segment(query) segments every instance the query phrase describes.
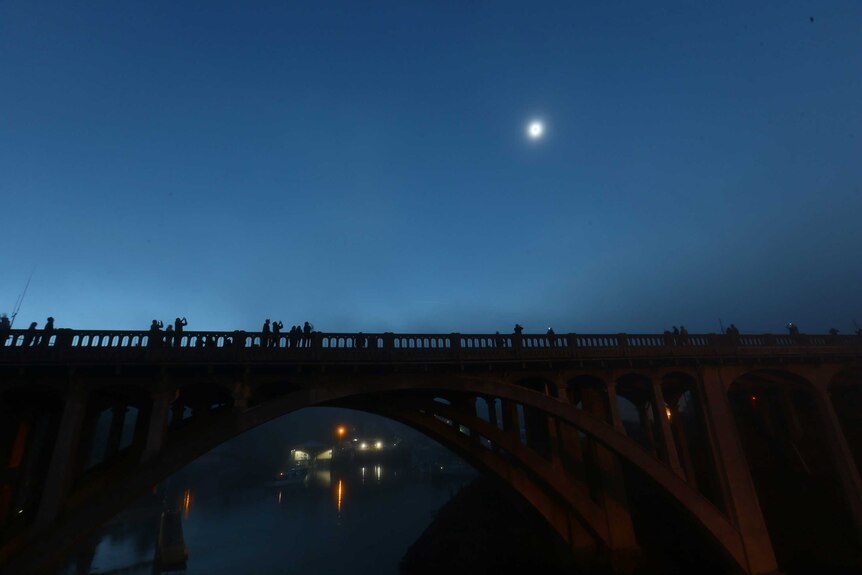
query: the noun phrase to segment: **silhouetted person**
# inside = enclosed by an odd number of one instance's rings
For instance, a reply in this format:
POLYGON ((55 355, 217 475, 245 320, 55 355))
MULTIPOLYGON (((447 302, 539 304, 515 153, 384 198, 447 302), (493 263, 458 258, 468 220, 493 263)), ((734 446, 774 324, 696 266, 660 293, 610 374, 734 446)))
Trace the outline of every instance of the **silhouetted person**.
POLYGON ((280 321, 276 321, 272 323, 273 340, 275 348, 279 346, 279 338, 281 331, 283 328, 283 323, 280 321))
POLYGON ((687 343, 688 336, 688 332, 685 326, 680 326, 679 333, 680 339, 683 344, 687 343))
POLYGON ((161 331, 163 324, 160 320, 153 319, 149 329, 148 336, 148 347, 160 347, 163 341, 163 337, 161 331))
POLYGON ((730 324, 730 325, 726 330, 726 334, 735 336, 739 335, 739 331, 734 324, 730 324))
POLYGON ((168 325, 165 331, 165 335, 164 340, 165 344, 169 347, 172 347, 174 344, 174 330, 172 325, 168 325))
POLYGON ((496 331, 495 335, 496 347, 500 348, 504 348, 505 346, 505 341, 499 331, 496 331))
POLYGON ((675 336, 679 336, 680 335, 680 331, 677 326, 673 326, 672 330, 672 334, 675 336))
POLYGON ((26 332, 24 342, 24 346, 29 346, 34 344, 36 340, 37 322, 32 322, 26 332))
POLYGON ((4 313, 5 314, 0 314, 0 347, 5 346, 8 337, 8 333, 11 329, 11 322, 8 316, 4 313))
POLYGON ((294 348, 297 347, 298 334, 297 331, 297 326, 293 325, 290 329, 288 333, 288 337, 290 344, 290 346, 294 348))
POLYGON ((311 343, 311 337, 313 326, 307 321, 303 324, 304 347, 310 347, 311 343))
POLYGON ((787 324, 786 328, 788 329, 789 335, 794 336, 800 335, 799 334, 799 330, 797 325, 791 322, 787 324))
POLYGON ((266 319, 263 325, 261 333, 261 346, 269 347, 271 343, 271 330, 270 319, 266 319))
POLYGON ((832 336, 836 336, 839 334, 839 330, 833 327, 831 328, 830 328, 828 333, 832 336))
POLYGON ((182 340, 183 328, 188 325, 188 323, 185 317, 181 318, 177 317, 174 323, 174 335, 177 348, 182 345, 182 340))
POLYGON ((553 347, 556 345, 556 340, 554 331, 550 326, 547 331, 547 334, 550 346, 553 347))
POLYGON ((48 317, 45 325, 43 328, 43 333, 38 339, 38 344, 41 345, 48 346, 50 343, 50 339, 54 331, 54 317, 48 317))
POLYGON ((513 332, 516 335, 521 335, 523 331, 523 326, 519 325, 521 324, 516 323, 513 332))

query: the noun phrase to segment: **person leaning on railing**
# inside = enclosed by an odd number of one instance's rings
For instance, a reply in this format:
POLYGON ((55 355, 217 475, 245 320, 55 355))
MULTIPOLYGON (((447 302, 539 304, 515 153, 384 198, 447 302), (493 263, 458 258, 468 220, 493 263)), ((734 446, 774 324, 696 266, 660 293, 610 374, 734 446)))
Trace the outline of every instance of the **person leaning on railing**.
POLYGON ((54 332, 54 317, 48 317, 45 325, 43 328, 43 336, 41 336, 39 341, 40 345, 46 346, 50 345, 50 339, 54 332))

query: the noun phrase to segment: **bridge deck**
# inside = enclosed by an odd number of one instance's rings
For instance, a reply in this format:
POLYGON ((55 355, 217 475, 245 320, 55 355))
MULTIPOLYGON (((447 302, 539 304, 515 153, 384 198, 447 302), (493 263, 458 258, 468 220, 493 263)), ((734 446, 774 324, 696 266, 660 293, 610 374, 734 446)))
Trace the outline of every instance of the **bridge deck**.
POLYGON ((0 364, 151 363, 451 363, 527 361, 579 361, 672 359, 714 361, 735 361, 761 357, 794 359, 862 357, 862 337, 854 335, 692 334, 683 337, 666 334, 580 334, 572 333, 551 335, 475 334, 337 333, 315 332, 309 335, 265 335, 258 332, 184 332, 179 335, 162 332, 59 329, 53 332, 12 330, 0 336, 0 364))

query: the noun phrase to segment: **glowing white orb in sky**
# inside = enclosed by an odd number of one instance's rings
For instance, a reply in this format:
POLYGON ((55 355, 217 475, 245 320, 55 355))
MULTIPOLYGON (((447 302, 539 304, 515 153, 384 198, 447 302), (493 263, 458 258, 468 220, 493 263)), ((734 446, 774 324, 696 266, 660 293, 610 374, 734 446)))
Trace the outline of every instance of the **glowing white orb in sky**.
POLYGON ((533 140, 538 140, 544 135, 545 127, 541 121, 535 120, 530 122, 527 128, 527 134, 529 138, 533 140))

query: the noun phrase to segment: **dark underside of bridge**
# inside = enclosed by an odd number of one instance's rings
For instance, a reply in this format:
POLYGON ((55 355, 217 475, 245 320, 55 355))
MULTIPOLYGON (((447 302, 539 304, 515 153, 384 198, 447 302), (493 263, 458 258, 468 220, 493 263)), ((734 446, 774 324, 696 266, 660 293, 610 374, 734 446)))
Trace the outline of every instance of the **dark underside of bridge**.
POLYGON ((0 341, 0 564, 4 573, 47 573, 82 539, 146 491, 205 452, 249 429, 308 406, 341 406, 375 413, 411 426, 459 454, 544 521, 571 558, 583 567, 629 573, 636 570, 764 573, 862 568, 862 480, 862 338, 826 336, 741 336, 691 335, 681 340, 662 335, 613 335, 313 334, 299 338, 242 333, 187 333, 171 339, 145 332, 70 332, 40 337, 21 330, 0 341))

